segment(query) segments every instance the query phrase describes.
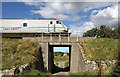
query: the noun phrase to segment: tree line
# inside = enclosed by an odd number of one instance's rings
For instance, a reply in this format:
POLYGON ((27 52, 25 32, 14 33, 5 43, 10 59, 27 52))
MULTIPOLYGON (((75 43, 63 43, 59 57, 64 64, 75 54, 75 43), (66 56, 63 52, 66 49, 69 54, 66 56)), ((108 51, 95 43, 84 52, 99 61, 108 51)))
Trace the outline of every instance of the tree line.
POLYGON ((94 37, 107 38, 111 38, 118 39, 120 35, 120 26, 117 28, 115 28, 113 29, 104 25, 101 25, 99 29, 97 27, 95 28, 91 28, 93 29, 89 30, 83 34, 83 37, 94 37))

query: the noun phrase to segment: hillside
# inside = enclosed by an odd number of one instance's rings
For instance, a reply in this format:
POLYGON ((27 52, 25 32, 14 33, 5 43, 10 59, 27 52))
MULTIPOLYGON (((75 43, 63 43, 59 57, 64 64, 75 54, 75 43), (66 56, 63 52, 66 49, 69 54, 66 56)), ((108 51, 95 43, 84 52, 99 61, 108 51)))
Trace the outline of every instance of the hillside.
POLYGON ((99 60, 97 59, 104 60, 114 60, 118 58, 118 40, 117 39, 103 38, 99 38, 94 40, 88 41, 86 41, 82 42, 82 44, 84 51, 85 54, 87 59, 90 60, 99 60))
POLYGON ((40 46, 37 42, 32 40, 16 39, 3 38, 2 41, 2 70, 9 70, 13 68, 20 68, 21 65, 27 64, 31 67, 27 70, 25 70, 21 73, 18 73, 18 75, 49 75, 48 73, 42 72, 40 72, 44 70, 43 67, 43 63, 41 59, 39 59, 41 57, 40 54, 41 56, 40 46), (38 59, 38 54, 39 56, 39 57, 38 59), (37 67, 40 66, 42 67, 37 67))
MULTIPOLYGON (((87 41, 83 41, 81 44, 83 48, 85 56, 86 57, 88 61, 94 61, 98 63, 98 65, 100 61, 102 62, 106 62, 104 61, 109 62, 103 65, 103 64, 100 65, 101 69, 101 75, 108 75, 112 77, 112 75, 119 75, 120 70, 119 72, 120 65, 119 67, 116 62, 113 66, 112 63, 110 65, 109 61, 116 60, 117 62, 118 58, 118 39, 104 38, 98 38, 96 39, 87 41), (106 65, 106 67, 103 66, 106 65)), ((93 75, 98 75, 98 69, 95 69, 97 70, 83 72, 73 73, 69 73, 74 77, 74 75, 84 75, 88 76, 93 75)), ((99 72, 100 74, 100 69, 99 72)))
POLYGON ((10 69, 14 67, 18 67, 23 64, 27 64, 31 62, 31 61, 35 59, 36 58, 32 55, 34 55, 37 50, 38 52, 39 47, 40 47, 38 43, 35 42, 30 40, 16 39, 2 39, 2 69, 10 69))

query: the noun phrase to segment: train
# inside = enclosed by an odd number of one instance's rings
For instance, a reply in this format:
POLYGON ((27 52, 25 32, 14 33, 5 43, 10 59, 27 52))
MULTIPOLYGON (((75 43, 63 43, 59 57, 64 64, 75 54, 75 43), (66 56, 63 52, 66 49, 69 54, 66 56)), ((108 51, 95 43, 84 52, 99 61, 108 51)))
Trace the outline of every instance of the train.
POLYGON ((68 32, 69 29, 58 19, 0 19, 1 22, 0 23, 1 24, 0 27, 0 32, 2 35, 2 37, 35 37, 46 36, 55 35, 59 36, 57 35, 62 35, 67 36, 71 34, 71 33, 68 32))

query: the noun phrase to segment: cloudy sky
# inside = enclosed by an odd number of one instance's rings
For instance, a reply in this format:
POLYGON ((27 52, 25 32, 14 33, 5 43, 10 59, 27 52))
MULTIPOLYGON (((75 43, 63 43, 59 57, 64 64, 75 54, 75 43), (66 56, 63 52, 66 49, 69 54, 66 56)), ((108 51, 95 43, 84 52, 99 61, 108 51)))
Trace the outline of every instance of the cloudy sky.
MULTIPOLYGON (((76 35, 82 36, 84 32, 91 29, 95 27, 99 27, 98 28, 102 25, 104 25, 108 26, 112 28, 116 28, 118 25, 118 3, 116 2, 66 2, 47 2, 34 2, 38 0, 27 0, 24 2, 25 0, 18 0, 15 2, 3 2, 2 5, 2 18, 57 18, 61 20, 69 29, 69 30, 72 34, 72 36, 78 36, 76 35), (28 2, 28 1, 32 1, 33 2, 28 2)), ((59 1, 61 0, 56 0, 59 1)))

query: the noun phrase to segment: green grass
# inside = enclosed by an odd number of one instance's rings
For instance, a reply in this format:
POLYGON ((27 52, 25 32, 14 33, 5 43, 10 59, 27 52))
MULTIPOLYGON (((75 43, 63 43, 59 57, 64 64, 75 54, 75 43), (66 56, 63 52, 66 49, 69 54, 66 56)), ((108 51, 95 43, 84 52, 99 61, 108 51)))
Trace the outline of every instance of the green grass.
POLYGON ((19 67, 20 65, 27 64, 31 62, 36 59, 33 55, 37 52, 35 51, 38 51, 39 47, 40 47, 38 43, 34 41, 30 40, 18 39, 11 39, 7 38, 9 39, 4 38, 3 40, 2 38, 2 70, 14 68, 12 67, 19 67))
MULTIPOLYGON (((81 44, 84 50, 85 55, 87 59, 88 60, 97 61, 95 62, 102 60, 117 60, 118 58, 118 39, 104 38, 99 38, 97 39, 91 40, 82 42, 81 44)), ((104 69, 103 67, 101 71, 102 75, 112 75, 113 71, 113 66, 110 66, 104 69)), ((89 75, 90 73, 91 75, 95 74, 95 75, 97 74, 93 72, 89 73, 91 72, 85 72, 89 75)), ((86 74, 84 73, 75 73, 79 75, 80 74, 81 75, 82 74, 86 74)))
MULTIPOLYGON (((75 73, 70 73, 71 76, 74 75, 72 76, 77 75, 87 75, 85 76, 89 75, 87 76, 92 75, 97 75, 97 70, 94 70, 92 71, 81 72, 75 73)), ((112 75, 113 71, 112 67, 107 67, 109 68, 102 68, 101 71, 101 75, 112 75)))
POLYGON ((69 65, 69 60, 65 62, 65 67, 68 67, 69 65))
POLYGON ((70 73, 71 76, 80 75, 89 75, 87 76, 92 75, 97 75, 97 73, 95 69, 94 71, 90 71, 82 72, 74 73, 70 73))
MULTIPOLYGON (((18 67, 24 64, 28 64, 33 62, 38 59, 33 55, 36 55, 37 54, 40 47, 39 43, 36 43, 38 42, 32 40, 16 39, 3 38, 2 41, 2 70, 9 69, 13 68, 14 67, 20 68, 18 67)), ((20 73, 17 75, 44 75, 46 77, 47 74, 47 76, 50 75, 49 73, 45 72, 41 72, 32 68, 30 69, 32 70, 26 70, 22 72, 24 73, 20 73)))
POLYGON ((100 60, 98 59, 103 60, 108 60, 117 59, 118 57, 118 40, 116 39, 104 38, 100 38, 98 39, 93 40, 89 41, 86 41, 82 42, 82 44, 84 51, 85 54, 87 59, 90 60, 100 60))
POLYGON ((55 62, 54 61, 55 66, 58 66, 59 64, 55 62))
POLYGON ((62 57, 55 56, 54 59, 55 62, 62 62, 69 61, 69 56, 60 56, 62 57))
MULTIPOLYGON (((58 63, 57 62, 65 62, 65 67, 67 67, 69 63, 69 55, 66 55, 66 56, 59 56, 61 54, 57 53, 58 56, 56 56, 54 55, 54 64, 55 64, 55 66, 58 66, 58 63)), ((55 54, 55 53, 54 53, 55 54)))
POLYGON ((22 73, 17 74, 20 75, 38 75, 41 76, 39 75, 49 76, 51 74, 46 72, 41 72, 37 70, 33 69, 30 70, 25 71, 22 73))

